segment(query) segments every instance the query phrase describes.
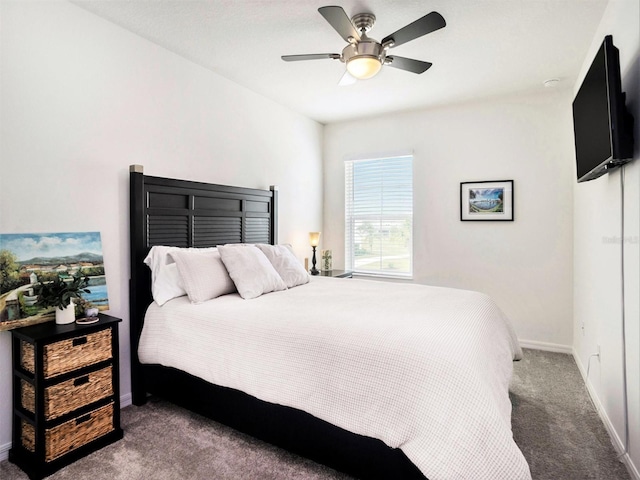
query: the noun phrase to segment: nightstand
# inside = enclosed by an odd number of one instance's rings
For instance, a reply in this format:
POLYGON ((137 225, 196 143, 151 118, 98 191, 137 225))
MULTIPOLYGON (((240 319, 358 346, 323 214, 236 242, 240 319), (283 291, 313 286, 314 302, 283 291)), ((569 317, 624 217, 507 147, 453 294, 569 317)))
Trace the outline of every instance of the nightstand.
POLYGON ((344 270, 331 270, 329 271, 322 271, 320 272, 320 276, 326 276, 336 278, 352 278, 353 274, 353 272, 352 271, 344 270))
POLYGON ((123 437, 120 425, 118 322, 122 320, 100 313, 98 323, 86 325, 60 325, 50 322, 12 330, 13 386, 13 434, 9 460, 26 472, 31 479, 40 479, 92 452, 123 437))

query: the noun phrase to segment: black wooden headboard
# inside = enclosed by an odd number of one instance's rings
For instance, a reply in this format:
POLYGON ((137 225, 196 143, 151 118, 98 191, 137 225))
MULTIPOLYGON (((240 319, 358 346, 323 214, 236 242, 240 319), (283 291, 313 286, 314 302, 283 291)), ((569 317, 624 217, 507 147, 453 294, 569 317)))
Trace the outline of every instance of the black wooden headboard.
POLYGON ((159 245, 186 247, 208 247, 230 243, 277 243, 277 189, 263 190, 219 185, 143 175, 143 166, 131 165, 130 170, 130 251, 131 275, 129 284, 132 392, 134 404, 140 404, 145 393, 137 353, 138 343, 147 307, 152 302, 150 269, 142 262, 152 246, 159 245))

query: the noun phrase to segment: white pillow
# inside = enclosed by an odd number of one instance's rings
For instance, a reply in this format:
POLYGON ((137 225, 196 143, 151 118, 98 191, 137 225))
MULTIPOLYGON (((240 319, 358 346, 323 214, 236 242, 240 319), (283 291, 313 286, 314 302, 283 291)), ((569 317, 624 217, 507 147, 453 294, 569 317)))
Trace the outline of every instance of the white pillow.
POLYGON ((171 263, 171 264, 164 266, 159 272, 155 280, 152 284, 152 295, 156 303, 161 306, 171 299, 182 296, 187 294, 182 284, 180 275, 176 263, 171 263))
POLYGON ((285 283, 289 288, 308 283, 310 279, 309 275, 287 245, 279 245, 257 244, 256 246, 263 252, 285 283))
POLYGON ((217 247, 223 262, 240 295, 245 299, 255 298, 265 293, 276 291, 285 290, 287 286, 264 254, 259 249, 252 245, 241 246, 228 245, 217 247))
POLYGON ((146 257, 143 262, 150 268, 152 275, 152 280, 151 289, 154 300, 161 306, 169 300, 178 297, 183 296, 187 294, 183 286, 180 275, 173 259, 170 255, 171 252, 180 251, 196 251, 201 252, 214 251, 216 247, 196 248, 192 248, 169 246, 153 246, 146 257))
POLYGON ((168 254, 172 251, 179 250, 179 247, 161 246, 153 246, 146 257, 143 262, 149 267, 152 273, 152 281, 154 282, 159 274, 160 270, 168 264, 174 263, 173 259, 170 258, 168 254))
POLYGON ((168 253, 175 261, 185 290, 191 302, 196 304, 237 291, 221 259, 220 254, 216 249, 181 249, 168 253))
POLYGON ((180 250, 180 247, 158 246, 153 246, 144 260, 144 263, 150 268, 152 279, 151 287, 152 295, 157 304, 161 306, 169 300, 186 294, 181 282, 179 273, 173 259, 168 255, 172 251, 180 250))
POLYGON ((202 248, 188 247, 162 246, 153 246, 146 257, 143 262, 149 267, 152 272, 152 281, 155 281, 161 270, 167 265, 175 263, 169 254, 172 252, 181 250, 186 251, 194 251, 203 252, 216 250, 216 247, 206 247, 202 248))

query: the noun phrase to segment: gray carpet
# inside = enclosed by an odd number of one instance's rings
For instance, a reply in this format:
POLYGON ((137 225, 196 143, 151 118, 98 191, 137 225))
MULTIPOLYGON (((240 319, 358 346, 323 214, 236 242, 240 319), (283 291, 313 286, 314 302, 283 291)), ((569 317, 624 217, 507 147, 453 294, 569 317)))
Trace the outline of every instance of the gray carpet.
MULTIPOLYGON (((143 407, 128 407, 121 412, 125 438, 65 468, 48 478, 54 480, 87 479, 96 480, 261 479, 349 479, 347 476, 259 441, 162 401, 152 401, 143 407)), ((583 480, 592 479, 613 480, 630 478, 624 466, 618 462, 607 433, 589 400, 578 370, 572 356, 525 349, 525 359, 515 364, 515 373, 511 389, 514 438, 529 462, 534 480, 583 480)), ((6 461, 0 463, 0 480, 22 480, 27 478, 16 466, 6 461)))
POLYGON ((625 466, 619 462, 609 436, 586 391, 584 383, 572 356, 535 350, 525 350, 524 359, 514 365, 514 375, 510 389, 510 396, 513 404, 512 423, 514 438, 528 462, 534 480, 614 480, 631 479, 625 466))

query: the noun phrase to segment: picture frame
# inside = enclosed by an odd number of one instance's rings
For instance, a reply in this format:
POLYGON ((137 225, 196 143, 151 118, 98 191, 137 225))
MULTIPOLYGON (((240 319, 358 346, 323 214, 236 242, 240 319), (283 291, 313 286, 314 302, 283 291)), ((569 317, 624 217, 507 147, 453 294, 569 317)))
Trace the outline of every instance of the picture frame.
POLYGON ((493 180, 490 181, 460 182, 460 221, 514 221, 514 180, 493 180))

